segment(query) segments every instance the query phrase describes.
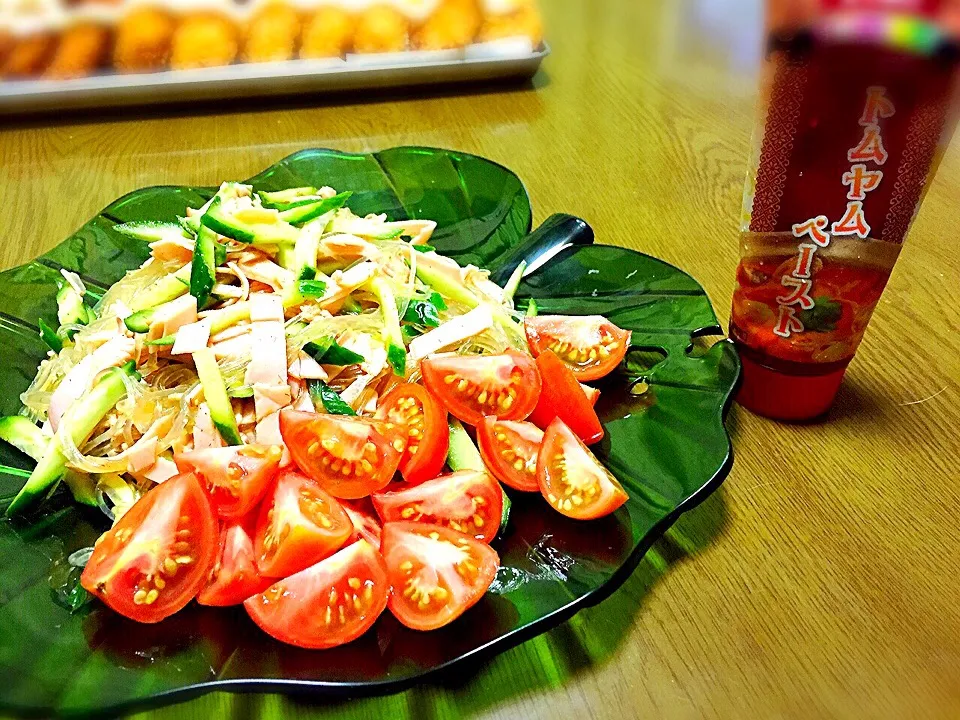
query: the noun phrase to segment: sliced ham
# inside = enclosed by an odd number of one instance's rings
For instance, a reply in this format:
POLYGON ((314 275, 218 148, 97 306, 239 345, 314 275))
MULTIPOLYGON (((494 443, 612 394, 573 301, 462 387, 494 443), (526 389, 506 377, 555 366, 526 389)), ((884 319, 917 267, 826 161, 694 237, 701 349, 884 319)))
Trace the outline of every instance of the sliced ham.
POLYGON ((485 305, 480 305, 464 315, 451 319, 438 327, 422 335, 415 338, 410 342, 408 358, 411 362, 418 362, 425 357, 452 345, 460 343, 492 327, 494 322, 490 308, 485 305))
POLYGON ((160 239, 149 244, 151 254, 156 260, 161 262, 170 261, 176 262, 182 265, 192 262, 195 242, 192 238, 188 238, 176 233, 167 233, 160 239))
POLYGON ((158 442, 156 437, 152 437, 142 443, 136 443, 131 452, 127 458, 127 471, 133 474, 139 473, 155 465, 158 457, 158 442))
POLYGON ((197 322, 197 302, 194 296, 187 294, 158 307, 152 315, 150 327, 148 333, 148 339, 158 339, 175 333, 182 326, 197 322))
POLYGON ((319 251, 322 256, 342 261, 353 261, 361 258, 371 260, 378 258, 381 254, 379 248, 371 243, 355 235, 345 233, 327 236, 319 242, 319 251))
POLYGON ((293 404, 293 409, 304 412, 315 412, 316 409, 311 396, 309 392, 304 390, 298 395, 296 400, 293 404))
POLYGON ((372 262, 363 262, 345 271, 336 271, 328 283, 324 295, 318 302, 319 306, 326 309, 337 308, 352 292, 372 279, 377 271, 377 265, 372 262))
POLYGON ((261 282, 278 292, 292 285, 295 280, 295 276, 293 272, 282 267, 259 253, 244 253, 237 264, 242 273, 251 281, 261 282))
POLYGON ((134 313, 126 304, 119 300, 118 300, 110 307, 109 312, 117 318, 121 320, 124 320, 134 313))
POLYGON ((370 383, 374 380, 375 375, 363 374, 355 379, 351 384, 340 393, 341 399, 356 410, 358 409, 356 405, 362 393, 370 383))
POLYGON ((280 463, 280 467, 286 467, 292 463, 292 458, 284 442, 279 426, 279 412, 275 412, 265 417, 257 423, 255 433, 256 441, 258 444, 271 445, 276 445, 283 448, 283 453, 280 463))
POLYGON ((270 385, 256 384, 252 385, 257 420, 261 420, 267 416, 277 412, 291 403, 291 390, 288 383, 280 385, 270 385))
POLYGON ((364 360, 360 365, 364 373, 375 376, 380 374, 386 366, 387 360, 387 352, 382 342, 374 338, 369 333, 349 333, 340 338, 339 343, 343 347, 364 356, 364 360))
POLYGON ((177 331, 174 344, 171 353, 172 355, 191 354, 203 348, 207 347, 210 337, 210 327, 211 323, 207 318, 181 327, 177 331))
POLYGON ((92 384, 94 379, 102 372, 112 367, 117 367, 133 358, 136 344, 132 338, 117 335, 84 358, 68 372, 51 397, 48 413, 48 417, 52 430, 56 432, 63 415, 70 406, 82 397, 92 384))
POLYGON ((284 315, 282 301, 278 295, 266 293, 252 293, 249 298, 250 310, 250 318, 251 322, 271 321, 276 322, 284 322, 284 315))
POLYGON ((293 377, 299 379, 317 379, 326 381, 330 378, 322 366, 312 357, 305 352, 301 351, 298 356, 288 368, 288 374, 293 377))
POLYGON ((215 356, 218 360, 230 357, 240 358, 245 357, 250 353, 252 335, 249 330, 245 332, 225 339, 217 339, 211 346, 215 356))
POLYGON ((179 474, 179 471, 175 463, 171 460, 162 456, 158 456, 154 465, 146 470, 143 474, 145 478, 155 483, 161 483, 179 474))
POLYGON ((250 348, 251 360, 245 374, 245 384, 251 386, 259 384, 264 385, 275 385, 286 384, 287 376, 287 360, 285 334, 283 324, 276 322, 254 322, 252 326, 250 337, 250 348))
POLYGON ((194 450, 223 447, 224 443, 221 436, 214 426, 208 405, 205 402, 200 404, 196 413, 194 423, 193 432, 194 450))

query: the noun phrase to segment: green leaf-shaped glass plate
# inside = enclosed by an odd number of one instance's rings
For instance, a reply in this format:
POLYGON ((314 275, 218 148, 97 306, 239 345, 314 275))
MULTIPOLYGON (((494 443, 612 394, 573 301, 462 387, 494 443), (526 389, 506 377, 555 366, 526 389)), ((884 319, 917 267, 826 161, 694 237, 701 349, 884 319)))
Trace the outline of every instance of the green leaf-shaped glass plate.
MULTIPOLYGON (((330 651, 308 651, 280 645, 256 629, 241 608, 213 609, 193 606, 157 626, 139 626, 90 601, 73 611, 63 583, 67 555, 92 543, 108 524, 98 510, 74 506, 61 489, 34 516, 0 524, 0 703, 8 711, 41 714, 104 712, 176 699, 216 688, 357 695, 398 691, 451 664, 501 651, 545 631, 609 595, 628 577, 652 542, 680 516, 718 487, 733 460, 723 419, 739 374, 739 361, 730 343, 697 344, 698 336, 719 334, 716 317, 702 288, 685 273, 658 260, 630 250, 593 244, 592 230, 577 218, 556 215, 531 235, 531 206, 521 181, 508 169, 476 156, 429 148, 397 148, 374 154, 347 154, 324 149, 295 153, 248 181, 260 189, 327 184, 354 192, 349 204, 356 213, 384 212, 393 218, 430 218, 440 224, 431 244, 459 261, 489 268, 502 281, 523 258, 529 265, 517 297, 520 307, 533 296, 543 313, 602 314, 633 333, 633 345, 623 369, 602 381, 598 410, 607 432, 595 452, 629 491, 630 500, 612 516, 585 524, 555 514, 538 496, 516 497, 507 535, 495 544, 504 564, 490 593, 452 626, 427 634, 407 630, 386 613, 369 633, 350 645, 330 651)), ((0 274, 0 414, 14 414, 45 350, 37 334, 37 319, 56 322, 55 281, 62 267, 79 273, 92 291, 102 290, 147 258, 147 249, 113 231, 115 224, 135 220, 172 220, 188 206, 198 207, 215 191, 211 188, 156 187, 139 190, 116 201, 59 246, 37 260, 0 274)), ((0 498, 12 498, 31 462, 5 446, 0 451, 0 498)))

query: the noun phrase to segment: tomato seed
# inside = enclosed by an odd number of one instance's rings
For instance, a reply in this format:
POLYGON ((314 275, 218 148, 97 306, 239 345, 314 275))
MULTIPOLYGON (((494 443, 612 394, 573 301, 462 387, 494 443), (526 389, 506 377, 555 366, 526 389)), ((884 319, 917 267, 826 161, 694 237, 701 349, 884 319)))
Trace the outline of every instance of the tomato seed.
POLYGON ((350 577, 348 580, 348 584, 352 589, 356 590, 361 587, 361 581, 356 577, 350 577))
POLYGON ((413 564, 410 560, 402 562, 399 567, 401 571, 405 572, 409 572, 413 568, 413 564))

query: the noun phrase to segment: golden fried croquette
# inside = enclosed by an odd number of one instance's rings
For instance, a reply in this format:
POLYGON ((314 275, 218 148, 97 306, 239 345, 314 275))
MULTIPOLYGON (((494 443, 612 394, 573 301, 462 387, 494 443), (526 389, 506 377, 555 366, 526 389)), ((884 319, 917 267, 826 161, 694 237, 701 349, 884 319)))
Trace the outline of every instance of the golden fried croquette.
POLYGON ((542 18, 535 0, 521 0, 519 7, 512 12, 504 14, 486 14, 485 18, 479 33, 479 38, 481 42, 496 40, 511 37, 524 36, 529 37, 535 48, 543 41, 543 29, 542 18))
POLYGON ((295 57, 300 36, 301 24, 299 15, 295 9, 283 2, 274 2, 259 9, 252 15, 247 26, 242 56, 243 60, 249 62, 263 62, 289 60, 295 57))
POLYGON ((1 27, 0 28, 0 67, 2 67, 7 57, 16 44, 16 39, 9 31, 1 27))
POLYGON ((300 57, 305 58, 318 58, 341 57, 352 49, 356 22, 355 17, 342 8, 330 4, 319 7, 310 14, 304 24, 300 57))
POLYGON ((473 42, 479 30, 482 18, 476 0, 442 0, 441 4, 425 23, 413 33, 413 46, 421 50, 440 50, 461 48, 473 42))
POLYGON ((175 22, 172 16, 166 12, 152 7, 139 7, 133 9, 123 17, 117 27, 113 56, 113 65, 116 70, 122 72, 141 72, 159 70, 165 67, 169 59, 175 22))
POLYGON ((182 19, 173 36, 170 65, 175 69, 184 69, 210 67, 229 65, 237 58, 239 47, 239 33, 236 24, 230 19, 218 13, 212 12, 199 12, 182 19))
POLYGON ((57 46, 57 36, 52 33, 39 33, 32 35, 18 38, 0 67, 0 77, 22 77, 35 76, 41 74, 48 64, 57 46))
POLYGON ((51 62, 43 75, 52 78, 71 78, 89 75, 98 69, 106 58, 109 49, 110 33, 108 28, 98 23, 88 22, 75 25, 65 30, 61 36, 59 44, 51 62))
POLYGON ((399 52, 407 49, 409 33, 409 19, 390 5, 373 5, 359 15, 357 22, 356 32, 354 38, 354 52, 361 53, 374 53, 399 52))

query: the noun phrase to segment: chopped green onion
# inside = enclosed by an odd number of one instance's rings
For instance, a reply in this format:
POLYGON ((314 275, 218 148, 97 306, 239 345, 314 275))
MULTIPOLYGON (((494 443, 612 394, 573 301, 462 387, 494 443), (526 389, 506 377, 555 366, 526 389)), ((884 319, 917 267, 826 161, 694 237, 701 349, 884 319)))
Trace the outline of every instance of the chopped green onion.
POLYGON ((298 280, 298 289, 300 294, 305 297, 321 297, 324 295, 327 286, 325 281, 321 280, 308 279, 298 280))

